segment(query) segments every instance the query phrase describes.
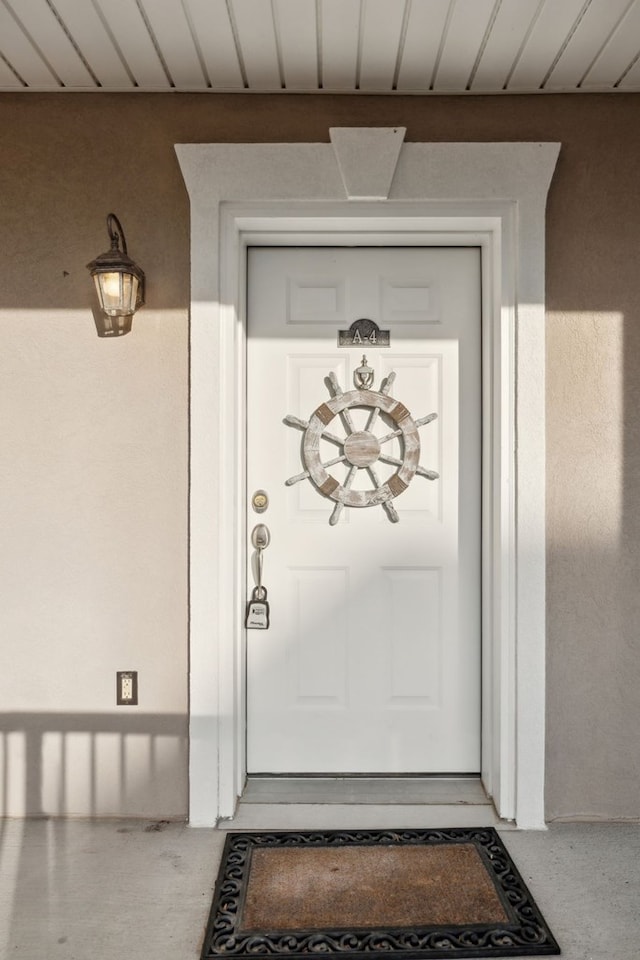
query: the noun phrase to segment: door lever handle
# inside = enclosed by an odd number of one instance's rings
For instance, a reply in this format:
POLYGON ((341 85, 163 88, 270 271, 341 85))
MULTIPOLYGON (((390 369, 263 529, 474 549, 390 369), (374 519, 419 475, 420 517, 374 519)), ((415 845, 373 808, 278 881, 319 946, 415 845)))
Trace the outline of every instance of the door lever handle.
POLYGON ((263 552, 270 543, 271 537, 268 527, 264 524, 257 524, 254 528, 251 534, 251 543, 255 550, 255 553, 252 559, 252 566, 258 594, 257 600, 262 600, 263 552))
POLYGON ((269 545, 271 537, 268 527, 264 524, 257 524, 251 534, 251 543, 255 550, 251 560, 256 586, 252 593, 252 598, 247 604, 247 610, 245 624, 248 629, 261 629, 265 630, 269 628, 269 605, 267 601, 267 589, 262 585, 263 563, 263 551, 269 545))
POLYGON ((257 524, 254 528, 251 534, 251 542, 254 548, 258 551, 264 550, 269 545, 271 537, 268 527, 264 524, 257 524))

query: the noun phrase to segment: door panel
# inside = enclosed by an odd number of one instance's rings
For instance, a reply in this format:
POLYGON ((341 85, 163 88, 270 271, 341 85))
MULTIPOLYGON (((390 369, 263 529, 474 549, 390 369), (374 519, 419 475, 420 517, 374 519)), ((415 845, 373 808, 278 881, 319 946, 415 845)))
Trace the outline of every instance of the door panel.
MULTIPOLYGON (((266 489, 271 501, 267 512, 259 518, 248 508, 249 531, 258 520, 268 523, 273 538, 264 555, 264 579, 272 609, 269 631, 247 631, 247 748, 249 773, 350 773, 473 772, 480 767, 480 428, 481 424, 480 343, 480 252, 474 248, 319 248, 309 249, 267 248, 249 250, 247 387, 248 391, 248 501, 255 489, 266 489), (384 507, 344 508, 336 525, 328 524, 335 505, 306 478, 287 487, 284 481, 305 472, 301 457, 303 431, 283 422, 288 413, 304 421, 334 394, 326 380, 332 372, 344 392, 354 390, 353 374, 365 355, 375 373, 374 392, 395 372, 390 394, 408 408, 414 420, 435 412, 438 418, 420 427, 420 465, 439 474, 435 481, 417 474, 393 504, 399 522, 392 522, 384 507), (391 331, 391 346, 337 347, 338 333, 363 316, 391 331)), ((368 427, 370 407, 332 418, 325 430, 339 439, 368 427)), ((354 470, 352 490, 370 490, 375 486, 369 469, 354 470)), ((377 460, 371 465, 378 485, 397 472, 398 466, 377 460)), ((340 455, 343 447, 322 437, 319 456, 324 464, 340 455)), ((395 423, 381 412, 372 431, 380 439, 393 432, 395 423)), ((402 442, 396 437, 382 443, 382 454, 402 460, 402 442)), ((341 461, 326 470, 339 484, 345 484, 351 466, 341 461)))

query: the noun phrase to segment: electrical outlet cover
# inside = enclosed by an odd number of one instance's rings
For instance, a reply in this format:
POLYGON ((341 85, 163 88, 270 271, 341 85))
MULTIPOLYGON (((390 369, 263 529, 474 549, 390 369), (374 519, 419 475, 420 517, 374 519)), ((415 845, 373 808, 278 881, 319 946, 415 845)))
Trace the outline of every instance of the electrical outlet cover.
POLYGON ((118 671, 116 675, 117 677, 117 687, 116 691, 117 697, 117 705, 138 705, 138 676, 137 671, 118 671))

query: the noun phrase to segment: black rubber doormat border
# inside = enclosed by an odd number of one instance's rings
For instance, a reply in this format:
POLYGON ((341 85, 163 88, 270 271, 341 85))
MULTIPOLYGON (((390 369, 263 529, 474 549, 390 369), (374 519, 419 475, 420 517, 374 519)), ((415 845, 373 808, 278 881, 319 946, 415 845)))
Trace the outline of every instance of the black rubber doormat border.
POLYGON ((404 829, 373 831, 234 832, 227 834, 202 952, 202 960, 221 958, 287 957, 291 960, 320 956, 360 960, 381 955, 392 960, 435 960, 439 958, 474 958, 539 956, 560 954, 560 949, 496 830, 491 827, 435 830, 404 829), (297 849, 418 845, 462 845, 472 845, 477 852, 503 908, 506 922, 372 927, 355 925, 305 929, 279 928, 265 924, 261 929, 246 929, 243 919, 254 851, 287 848, 297 849))

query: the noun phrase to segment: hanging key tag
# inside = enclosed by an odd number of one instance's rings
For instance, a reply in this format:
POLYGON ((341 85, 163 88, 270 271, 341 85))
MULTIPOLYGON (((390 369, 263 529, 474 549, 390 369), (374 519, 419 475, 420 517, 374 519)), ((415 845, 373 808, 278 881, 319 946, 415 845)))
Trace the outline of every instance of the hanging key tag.
POLYGON ((252 599, 247 603, 246 624, 246 629, 258 629, 267 630, 269 627, 269 604, 267 601, 267 590, 263 587, 255 587, 252 594, 252 599))

